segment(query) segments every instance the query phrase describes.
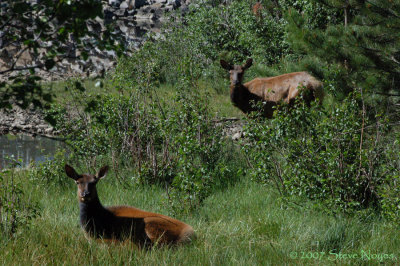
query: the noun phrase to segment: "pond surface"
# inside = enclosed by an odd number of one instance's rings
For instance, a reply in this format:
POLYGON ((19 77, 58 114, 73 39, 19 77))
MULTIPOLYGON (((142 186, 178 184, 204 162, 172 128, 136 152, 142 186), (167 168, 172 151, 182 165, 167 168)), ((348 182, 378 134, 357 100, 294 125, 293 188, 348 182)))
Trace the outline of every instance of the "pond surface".
POLYGON ((8 135, 0 135, 0 170, 11 166, 13 161, 6 158, 8 157, 22 160, 21 167, 27 166, 31 161, 42 162, 46 160, 51 159, 58 149, 66 146, 63 142, 48 138, 38 136, 34 137, 27 135, 20 134, 16 135, 6 134, 8 135))

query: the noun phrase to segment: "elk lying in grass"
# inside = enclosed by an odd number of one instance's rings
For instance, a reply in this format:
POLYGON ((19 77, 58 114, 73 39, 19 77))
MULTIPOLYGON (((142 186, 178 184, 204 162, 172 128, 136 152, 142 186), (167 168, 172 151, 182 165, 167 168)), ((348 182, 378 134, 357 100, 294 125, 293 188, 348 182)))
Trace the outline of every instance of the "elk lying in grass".
POLYGON ((74 179, 78 187, 78 195, 80 211, 80 223, 82 227, 89 236, 106 240, 119 241, 129 239, 140 247, 148 247, 156 243, 161 244, 175 244, 189 242, 194 235, 194 232, 192 227, 178 220, 159 214, 145 211, 129 206, 115 206, 106 208, 101 204, 97 194, 96 185, 99 180, 105 176, 108 170, 108 166, 102 167, 96 175, 84 174, 78 174, 70 165, 65 165, 65 172, 70 178, 74 179))
POLYGON ((323 97, 322 83, 306 72, 295 72, 273 77, 261 78, 257 78, 244 84, 242 84, 244 72, 252 65, 252 59, 248 59, 244 65, 231 65, 222 59, 220 62, 221 66, 230 72, 230 95, 232 103, 242 111, 245 113, 249 113, 258 109, 254 105, 259 102, 263 102, 264 106, 263 115, 270 119, 273 115, 274 107, 281 101, 293 106, 295 98, 300 94, 301 90, 306 90, 303 96, 307 104, 308 104, 317 97, 321 102, 323 97))

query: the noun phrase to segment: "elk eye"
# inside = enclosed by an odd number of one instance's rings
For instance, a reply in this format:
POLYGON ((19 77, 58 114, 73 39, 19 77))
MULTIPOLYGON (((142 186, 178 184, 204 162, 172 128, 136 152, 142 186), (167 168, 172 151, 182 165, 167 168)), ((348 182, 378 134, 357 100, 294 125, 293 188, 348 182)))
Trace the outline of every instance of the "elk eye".
POLYGON ((79 183, 80 182, 76 181, 76 184, 79 185, 79 183))

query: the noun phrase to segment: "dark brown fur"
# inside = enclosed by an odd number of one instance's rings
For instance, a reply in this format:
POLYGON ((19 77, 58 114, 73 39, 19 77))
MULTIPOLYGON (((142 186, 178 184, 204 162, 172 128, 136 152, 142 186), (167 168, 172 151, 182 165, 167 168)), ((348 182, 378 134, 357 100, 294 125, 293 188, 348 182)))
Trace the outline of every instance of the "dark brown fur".
POLYGON ((292 105, 295 99, 300 93, 302 89, 310 91, 304 99, 308 104, 316 98, 322 101, 323 96, 322 83, 306 72, 296 72, 285 74, 279 76, 266 78, 257 78, 244 84, 242 83, 244 73, 252 64, 252 59, 248 59, 244 66, 236 65, 231 65, 222 59, 220 62, 221 66, 230 72, 230 94, 232 103, 246 114, 256 110, 254 104, 261 101, 264 103, 263 115, 270 119, 273 115, 274 108, 281 100, 288 104, 292 105))
POLYGON ((97 193, 96 185, 99 180, 105 176, 108 170, 107 166, 101 168, 99 172, 95 175, 84 174, 80 175, 69 165, 65 165, 65 171, 68 176, 76 181, 78 188, 78 195, 80 210, 80 222, 82 227, 89 236, 109 240, 115 240, 122 241, 128 239, 140 246, 150 246, 156 243, 163 244, 175 244, 187 242, 195 235, 192 227, 180 221, 164 215, 148 212, 129 206, 123 206, 103 207, 99 200, 97 193))

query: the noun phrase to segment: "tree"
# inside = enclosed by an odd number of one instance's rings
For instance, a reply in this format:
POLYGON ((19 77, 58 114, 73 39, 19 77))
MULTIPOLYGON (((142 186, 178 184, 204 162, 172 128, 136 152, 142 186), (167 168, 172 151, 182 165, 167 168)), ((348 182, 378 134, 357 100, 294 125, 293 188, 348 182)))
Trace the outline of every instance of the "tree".
POLYGON ((95 18, 103 18, 103 8, 101 0, 8 0, 0 3, 0 54, 11 57, 7 65, 0 60, 0 108, 11 107, 11 104, 16 104, 24 108, 31 104, 42 108, 44 103, 51 101, 51 92, 45 92, 40 84, 42 79, 37 73, 38 69, 48 71, 66 58, 80 59, 87 60, 91 49, 95 47, 101 50, 115 50, 120 54, 122 42, 115 44, 116 36, 112 34, 109 26, 102 29, 100 34, 91 28, 96 24, 95 18), (22 58, 29 58, 23 63, 22 58))
POLYGON ((289 28, 289 37, 293 48, 298 52, 306 53, 305 61, 309 68, 319 73, 324 78, 336 81, 337 92, 346 94, 352 90, 361 88, 367 92, 378 94, 393 95, 400 95, 400 0, 383 1, 377 0, 325 0, 321 1, 313 0, 311 1, 321 3, 330 8, 336 9, 343 17, 340 23, 328 25, 326 29, 309 29, 304 25, 307 18, 295 12, 288 12, 289 28))

